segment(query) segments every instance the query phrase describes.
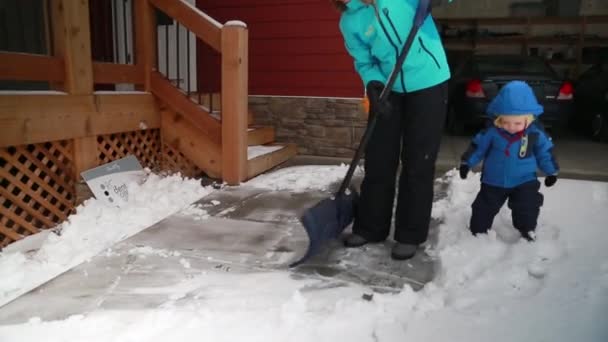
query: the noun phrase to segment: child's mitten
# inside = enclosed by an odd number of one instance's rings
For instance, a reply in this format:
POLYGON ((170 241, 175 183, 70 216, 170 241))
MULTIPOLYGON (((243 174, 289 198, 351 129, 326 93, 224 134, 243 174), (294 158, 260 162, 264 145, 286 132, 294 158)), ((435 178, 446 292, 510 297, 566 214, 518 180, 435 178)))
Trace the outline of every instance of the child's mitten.
POLYGON ((550 187, 554 185, 556 183, 557 179, 557 175, 550 175, 545 177, 544 183, 546 187, 550 187))
POLYGON ((466 179, 469 171, 469 167, 467 164, 463 163, 462 162, 459 168, 459 171, 461 179, 466 179))

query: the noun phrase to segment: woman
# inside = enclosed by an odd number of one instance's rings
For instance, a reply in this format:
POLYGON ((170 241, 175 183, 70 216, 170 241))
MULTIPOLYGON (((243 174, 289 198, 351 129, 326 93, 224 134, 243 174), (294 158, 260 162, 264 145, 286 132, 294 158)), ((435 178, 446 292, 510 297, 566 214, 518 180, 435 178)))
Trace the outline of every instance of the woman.
POLYGON ((412 27, 413 19, 418 4, 418 0, 331 0, 341 12, 340 27, 348 52, 354 58, 354 65, 364 84, 370 103, 370 116, 378 115, 378 121, 365 151, 365 174, 361 187, 361 196, 352 234, 346 237, 344 242, 346 247, 357 247, 372 242, 383 242, 389 235, 395 194, 397 170, 401 159, 402 166, 399 182, 395 220, 394 246, 391 253, 392 259, 405 260, 414 256, 419 245, 427 241, 433 197, 433 184, 436 158, 439 149, 447 105, 447 84, 450 74, 444 50, 433 19, 429 16, 419 30, 386 103, 378 103, 379 96, 395 64, 402 46, 412 27))

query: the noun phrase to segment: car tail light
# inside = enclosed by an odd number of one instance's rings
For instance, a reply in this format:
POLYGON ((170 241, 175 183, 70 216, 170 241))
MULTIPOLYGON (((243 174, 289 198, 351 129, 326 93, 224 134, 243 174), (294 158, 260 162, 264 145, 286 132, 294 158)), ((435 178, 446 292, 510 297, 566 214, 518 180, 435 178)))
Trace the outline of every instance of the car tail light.
POLYGON ((562 84, 562 85, 559 90, 558 96, 557 99, 560 100, 569 100, 573 99, 573 87, 571 83, 567 81, 562 84))
POLYGON ((473 79, 468 82, 466 86, 466 95, 467 97, 476 98, 481 98, 485 97, 485 95, 483 89, 481 85, 481 81, 477 79, 473 79))

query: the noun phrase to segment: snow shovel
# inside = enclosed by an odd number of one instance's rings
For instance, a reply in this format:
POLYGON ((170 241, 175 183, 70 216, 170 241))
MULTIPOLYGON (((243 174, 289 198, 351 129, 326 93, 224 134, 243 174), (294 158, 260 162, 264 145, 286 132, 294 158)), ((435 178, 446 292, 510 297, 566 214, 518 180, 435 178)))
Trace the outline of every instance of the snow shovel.
MULTIPOLYGON (((339 189, 334 196, 323 200, 304 212, 300 219, 309 237, 309 243, 308 248, 303 257, 292 263, 289 267, 294 267, 303 263, 318 252, 326 241, 336 239, 353 220, 359 196, 353 188, 347 194, 346 190, 349 186, 356 167, 360 160, 376 124, 377 115, 373 115, 367 126, 358 148, 351 162, 346 175, 339 189)), ((414 18, 413 26, 402 49, 394 67, 383 90, 380 95, 379 101, 386 101, 394 84, 419 28, 430 13, 430 0, 420 0, 414 18)))

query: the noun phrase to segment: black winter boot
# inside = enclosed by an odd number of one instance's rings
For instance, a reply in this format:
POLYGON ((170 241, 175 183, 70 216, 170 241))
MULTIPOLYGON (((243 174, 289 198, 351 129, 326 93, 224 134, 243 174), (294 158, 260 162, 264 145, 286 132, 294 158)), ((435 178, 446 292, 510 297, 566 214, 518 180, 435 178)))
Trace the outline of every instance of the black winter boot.
POLYGON ((348 248, 362 246, 370 242, 366 239, 360 235, 353 233, 349 235, 344 239, 344 246, 348 248))
POLYGON ((418 245, 414 244, 409 244, 396 242, 392 249, 391 254, 392 259, 397 260, 406 260, 412 258, 416 253, 418 245))

